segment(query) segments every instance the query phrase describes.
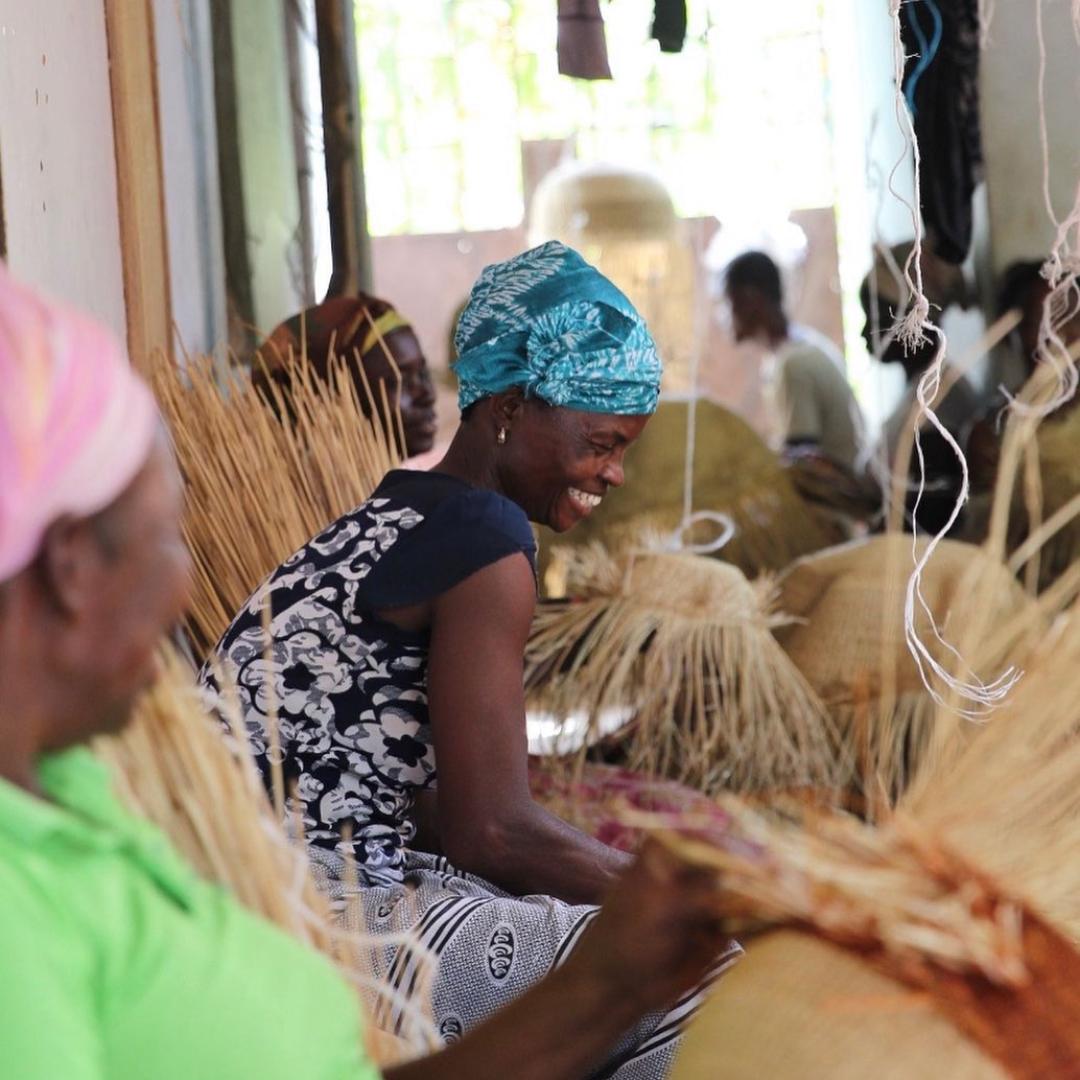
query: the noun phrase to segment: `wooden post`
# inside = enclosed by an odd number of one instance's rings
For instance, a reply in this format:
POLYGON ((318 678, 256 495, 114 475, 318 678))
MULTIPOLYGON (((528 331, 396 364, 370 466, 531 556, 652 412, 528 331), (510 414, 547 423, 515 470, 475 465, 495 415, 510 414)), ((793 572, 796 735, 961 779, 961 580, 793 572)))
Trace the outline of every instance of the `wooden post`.
POLYGON ((352 0, 315 0, 316 24, 319 59, 333 271, 327 297, 333 297, 371 289, 370 243, 368 238, 363 182, 358 74, 352 0))
POLYGON ((128 326, 128 351, 134 365, 147 372, 153 355, 158 349, 172 356, 173 340, 167 230, 158 105, 156 55, 151 0, 104 0, 110 69, 125 302, 128 326))

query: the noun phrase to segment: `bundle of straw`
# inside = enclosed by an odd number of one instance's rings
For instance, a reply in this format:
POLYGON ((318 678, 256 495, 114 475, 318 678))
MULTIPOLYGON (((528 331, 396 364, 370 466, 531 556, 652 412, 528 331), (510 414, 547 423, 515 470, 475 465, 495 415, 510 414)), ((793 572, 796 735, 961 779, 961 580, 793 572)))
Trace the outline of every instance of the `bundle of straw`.
POLYGON ((183 533, 194 562, 194 596, 188 625, 197 648, 204 652, 213 645, 257 584, 284 559, 333 520, 362 502, 399 458, 383 383, 379 408, 363 408, 353 380, 343 360, 331 360, 326 380, 317 376, 304 356, 288 358, 290 377, 285 386, 268 380, 264 394, 257 390, 249 370, 233 363, 221 374, 210 357, 194 359, 182 370, 165 363, 154 370, 154 387, 169 429, 186 486, 187 504, 183 533))
MULTIPOLYGON (((977 726, 943 705, 938 711, 923 767, 895 811, 876 827, 832 812, 797 810, 786 816, 761 813, 733 796, 722 801, 727 827, 700 815, 627 813, 628 824, 649 830, 684 859, 718 874, 717 912, 759 930, 740 969, 719 987, 689 1040, 675 1077, 688 1080, 710 1076, 722 1059, 725 1075, 791 1077, 810 1075, 910 1077, 940 1075, 986 1078, 1072 1075, 1080 1055, 1080 950, 1080 880, 1080 612, 1074 580, 1070 594, 1057 593, 1058 606, 1069 605, 1030 652, 1024 678, 1001 710, 977 726)), ((997 637, 1018 639, 1030 631, 1030 611, 1023 608, 1002 616, 997 637)))
MULTIPOLYGON (((830 712, 856 766, 864 794, 874 803, 891 803, 906 786, 926 749, 937 707, 907 647, 903 634, 904 592, 912 560, 913 538, 894 534, 832 548, 795 562, 780 580, 780 606, 793 620, 777 628, 776 638, 830 712)), ((947 638, 978 674, 993 673, 1006 664, 1019 663, 1045 621, 1037 604, 1030 600, 1005 566, 985 552, 964 542, 942 541, 924 576, 922 593, 947 638)), ((940 639, 927 634, 938 660, 948 667, 959 662, 940 639)), ((923 552, 926 540, 918 540, 913 548, 923 552)))
MULTIPOLYGON (((380 1065, 392 1063, 409 1054, 438 1045, 438 1038, 425 1012, 423 989, 406 1003, 371 976, 371 948, 387 945, 385 937, 371 943, 340 930, 311 874, 303 844, 288 840, 247 747, 242 723, 234 709, 229 716, 235 742, 231 750, 218 723, 205 713, 190 668, 172 652, 165 652, 160 679, 139 705, 133 720, 119 735, 98 739, 93 749, 111 768, 118 795, 133 812, 157 825, 201 876, 226 888, 241 904, 332 960, 358 993, 358 1011, 366 1000, 376 1023, 392 1008, 400 1008, 406 1022, 400 1039, 367 1022, 368 1051, 380 1065)), ((420 969, 430 971, 430 962, 419 954, 420 969)))
POLYGON ((563 718, 584 711, 594 723, 609 708, 631 707, 634 718, 624 737, 629 767, 653 776, 667 776, 705 792, 802 788, 833 789, 841 780, 842 770, 829 720, 809 687, 772 638, 772 629, 780 620, 771 611, 772 587, 766 580, 750 584, 735 567, 699 556, 650 552, 647 542, 614 555, 599 545, 567 553, 573 602, 541 607, 526 649, 526 685, 529 703, 563 718))
MULTIPOLYGON (((716 555, 751 577, 766 571, 783 569, 799 556, 818 550, 832 542, 831 535, 795 489, 786 469, 755 432, 734 413, 705 397, 696 403, 694 464, 692 478, 693 510, 723 513, 735 524, 735 535, 716 555)), ((640 437, 625 459, 625 484, 608 492, 600 506, 564 537, 540 530, 541 576, 550 597, 566 595, 565 568, 551 549, 555 545, 576 547, 599 541, 613 548, 629 541, 645 527, 668 531, 678 528, 684 515, 684 480, 686 468, 688 404, 685 400, 662 401, 640 437)), ((690 534, 686 540, 699 543, 714 537, 690 534)))

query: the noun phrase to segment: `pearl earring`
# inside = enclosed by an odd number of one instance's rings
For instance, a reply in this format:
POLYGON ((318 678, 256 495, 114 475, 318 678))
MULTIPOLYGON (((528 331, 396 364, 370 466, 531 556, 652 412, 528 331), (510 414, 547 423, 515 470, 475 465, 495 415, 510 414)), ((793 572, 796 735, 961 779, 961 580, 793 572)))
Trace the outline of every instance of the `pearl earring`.
POLYGON ((500 445, 504 445, 507 440, 507 431, 505 427, 500 427, 497 436, 497 443, 500 445))

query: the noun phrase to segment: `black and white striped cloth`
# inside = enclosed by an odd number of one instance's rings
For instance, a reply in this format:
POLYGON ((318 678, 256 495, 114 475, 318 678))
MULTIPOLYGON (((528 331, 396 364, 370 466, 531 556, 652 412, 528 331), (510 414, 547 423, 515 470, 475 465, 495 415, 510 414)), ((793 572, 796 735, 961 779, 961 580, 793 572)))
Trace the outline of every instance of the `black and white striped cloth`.
MULTIPOLYGON (((388 943, 371 949, 372 975, 411 1002, 428 994, 433 1021, 444 1043, 451 1043, 516 998, 565 960, 600 910, 593 905, 570 905, 549 896, 514 897, 477 876, 457 870, 444 858, 408 850, 403 885, 360 887, 346 883, 350 876, 333 854, 312 849, 318 876, 349 929, 388 943), (426 984, 422 951, 434 958, 436 966, 430 989, 426 984)), ((701 984, 666 1011, 649 1014, 621 1039, 593 1080, 657 1080, 667 1075, 675 1059, 682 1032, 702 1002, 708 987, 742 955, 741 947, 732 941, 701 984)), ((406 1019, 400 1006, 371 995, 367 1001, 380 1027, 402 1035, 406 1019)))

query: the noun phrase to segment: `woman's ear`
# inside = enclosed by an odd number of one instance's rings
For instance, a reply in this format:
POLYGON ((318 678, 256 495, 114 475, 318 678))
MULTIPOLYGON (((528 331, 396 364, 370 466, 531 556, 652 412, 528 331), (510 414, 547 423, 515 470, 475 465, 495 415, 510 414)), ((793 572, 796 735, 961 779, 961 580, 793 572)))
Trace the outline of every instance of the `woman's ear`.
POLYGON ((70 616, 78 616, 94 603, 100 592, 99 572, 103 554, 94 535, 91 522, 64 517, 52 523, 43 536, 35 566, 43 592, 57 612, 70 616))
POLYGON ((514 387, 504 392, 493 395, 491 400, 493 416, 496 428, 509 429, 520 415, 525 403, 525 398, 520 388, 514 387))

